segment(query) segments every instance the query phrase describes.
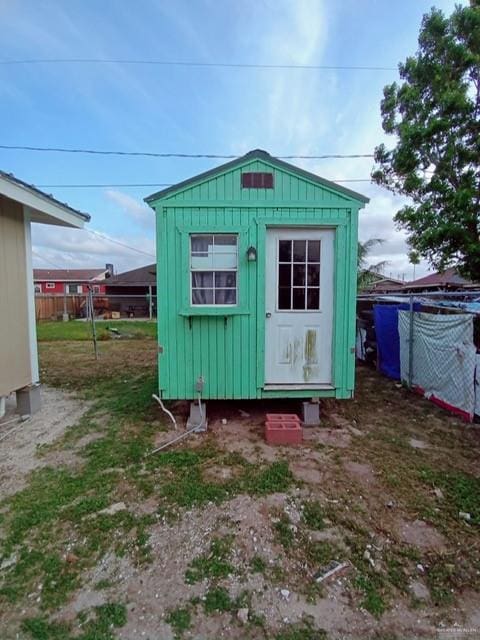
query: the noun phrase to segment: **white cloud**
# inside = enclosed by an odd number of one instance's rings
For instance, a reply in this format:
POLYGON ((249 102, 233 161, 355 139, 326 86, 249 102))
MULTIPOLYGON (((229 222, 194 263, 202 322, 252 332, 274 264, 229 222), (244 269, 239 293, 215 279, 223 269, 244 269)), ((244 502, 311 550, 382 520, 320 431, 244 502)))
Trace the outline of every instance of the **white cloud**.
POLYGON ((35 267, 44 268, 56 266, 60 268, 99 268, 108 263, 113 263, 116 271, 121 272, 155 262, 155 250, 153 238, 147 236, 133 237, 111 236, 104 234, 105 238, 94 235, 85 229, 68 229, 48 225, 34 224, 32 228, 33 262, 35 267), (130 247, 146 253, 140 253, 128 247, 130 247), (118 245, 115 241, 122 243, 127 246, 118 245))
POLYGON ((110 189, 105 192, 106 197, 111 201, 120 207, 122 211, 132 218, 135 223, 138 223, 145 227, 152 229, 155 223, 154 214, 151 208, 127 194, 117 190, 110 189))

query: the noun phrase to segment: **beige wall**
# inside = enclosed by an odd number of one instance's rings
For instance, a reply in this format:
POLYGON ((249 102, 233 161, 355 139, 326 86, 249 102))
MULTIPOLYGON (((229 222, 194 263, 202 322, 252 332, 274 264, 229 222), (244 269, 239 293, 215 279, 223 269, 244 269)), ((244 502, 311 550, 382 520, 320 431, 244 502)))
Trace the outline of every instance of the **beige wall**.
POLYGON ((0 195, 0 397, 32 383, 31 365, 29 341, 29 317, 28 302, 26 241, 23 208, 21 204, 0 195))

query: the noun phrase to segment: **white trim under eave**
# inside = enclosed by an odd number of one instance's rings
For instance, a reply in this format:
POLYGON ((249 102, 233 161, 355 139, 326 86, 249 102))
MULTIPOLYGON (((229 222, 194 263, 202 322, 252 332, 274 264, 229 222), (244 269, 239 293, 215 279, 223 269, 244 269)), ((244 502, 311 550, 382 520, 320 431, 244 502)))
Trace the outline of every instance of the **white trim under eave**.
POLYGON ((78 228, 83 228, 86 221, 82 216, 65 205, 57 204, 47 196, 43 196, 32 192, 20 185, 15 184, 0 176, 0 194, 24 205, 24 211, 28 208, 29 218, 31 221, 49 224, 78 228))
POLYGON ((25 245, 25 255, 27 302, 28 326, 31 379, 31 384, 39 384, 39 379, 38 350, 37 345, 36 322, 34 285, 33 275, 32 258, 31 227, 30 215, 24 206, 23 215, 25 245))

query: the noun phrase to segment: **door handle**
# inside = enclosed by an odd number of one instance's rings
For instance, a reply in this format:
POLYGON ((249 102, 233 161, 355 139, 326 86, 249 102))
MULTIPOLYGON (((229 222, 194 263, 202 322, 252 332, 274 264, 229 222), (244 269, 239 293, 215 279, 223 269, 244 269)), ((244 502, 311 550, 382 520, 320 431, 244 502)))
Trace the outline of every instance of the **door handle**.
POLYGON ((266 318, 271 318, 271 314, 272 316, 271 312, 266 312, 266 318))

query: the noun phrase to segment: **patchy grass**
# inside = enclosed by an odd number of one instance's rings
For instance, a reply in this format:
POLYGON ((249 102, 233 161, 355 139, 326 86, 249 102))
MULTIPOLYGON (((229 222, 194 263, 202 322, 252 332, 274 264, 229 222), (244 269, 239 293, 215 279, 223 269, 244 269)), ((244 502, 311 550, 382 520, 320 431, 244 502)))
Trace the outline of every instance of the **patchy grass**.
POLYGON ((307 500, 303 505, 303 510, 302 517, 303 521, 310 529, 317 530, 321 530, 325 528, 324 517, 324 508, 318 500, 307 500))
POLYGON ((372 574, 369 575, 361 574, 355 579, 355 586, 363 593, 363 599, 360 605, 377 618, 378 618, 382 615, 386 608, 386 604, 380 590, 383 585, 381 579, 372 574))
POLYGON ((310 618, 306 617, 299 623, 294 623, 286 625, 280 632, 275 635, 275 640, 327 640, 327 635, 324 629, 316 629, 313 622, 310 618))
MULTIPOLYGON (((61 341, 85 341, 92 340, 92 330, 90 322, 78 321, 68 321, 70 322, 54 321, 46 321, 37 323, 37 339, 42 342, 61 341)), ((156 338, 156 321, 96 321, 96 332, 98 340, 108 340, 112 338, 112 333, 108 332, 108 328, 114 328, 123 337, 119 339, 135 339, 156 338)))
POLYGON ((228 560, 232 550, 233 536, 226 536, 222 538, 216 537, 211 541, 209 552, 194 559, 187 570, 185 576, 185 580, 189 585, 207 579, 218 579, 223 578, 234 572, 234 569, 228 560))
POLYGON ((179 607, 169 611, 165 618, 166 621, 172 628, 177 637, 181 637, 183 633, 190 629, 192 625, 191 614, 189 607, 179 607))
POLYGON ((225 612, 232 611, 235 603, 232 600, 228 592, 224 587, 217 586, 209 589, 205 595, 204 606, 204 610, 207 615, 211 615, 218 612, 225 612))
POLYGON ((76 625, 48 621, 45 617, 28 618, 22 622, 22 630, 30 635, 33 640, 113 640, 115 636, 113 630, 125 626, 127 619, 126 608, 123 604, 113 603, 108 603, 95 608, 92 615, 79 614, 76 625), (81 632, 77 633, 79 627, 81 632))

